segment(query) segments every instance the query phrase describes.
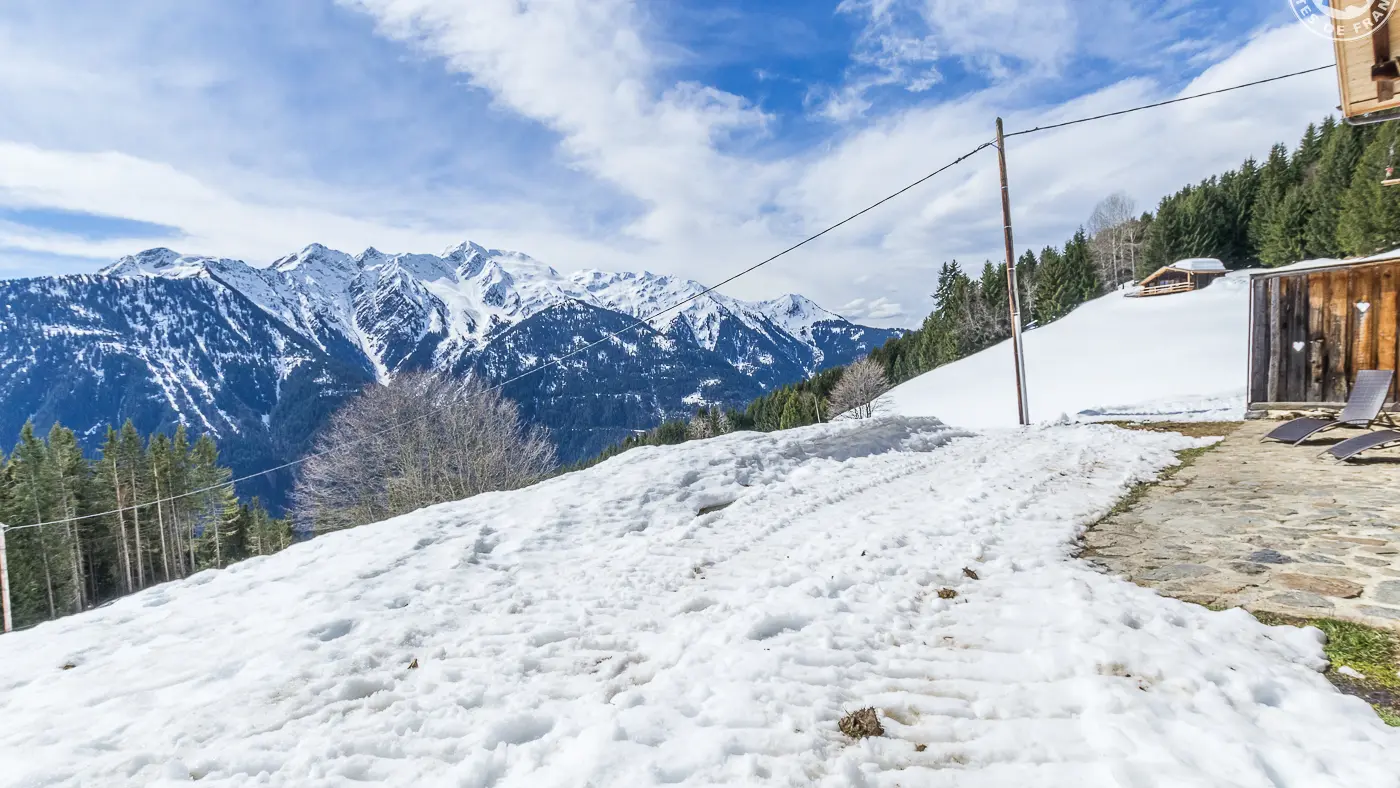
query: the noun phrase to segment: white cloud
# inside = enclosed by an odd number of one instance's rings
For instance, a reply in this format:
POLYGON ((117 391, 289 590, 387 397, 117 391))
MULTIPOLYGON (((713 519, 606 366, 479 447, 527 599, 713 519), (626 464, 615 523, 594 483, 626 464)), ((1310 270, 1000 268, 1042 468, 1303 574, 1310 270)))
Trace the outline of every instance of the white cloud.
MULTIPOLYGON (((370 245, 386 250, 433 251, 467 237, 494 246, 520 249, 561 268, 649 269, 714 282, 853 212, 990 138, 997 113, 1016 129, 1268 76, 1329 59, 1326 44, 1294 24, 1260 34, 1188 85, 1164 85, 1151 78, 1129 79, 1060 105, 1027 101, 1044 81, 1034 68, 1019 70, 987 90, 941 102, 929 90, 916 105, 845 126, 801 153, 772 156, 763 142, 783 125, 741 97, 671 75, 645 14, 624 0, 342 0, 372 16, 382 33, 465 76, 475 101, 490 99, 478 122, 538 130, 555 148, 537 151, 537 158, 566 164, 573 180, 561 183, 558 171, 531 172, 506 194, 472 190, 458 178, 428 185, 410 168, 399 183, 349 189, 301 165, 273 166, 305 154, 276 148, 282 137, 260 133, 256 119, 247 122, 252 143, 231 141, 241 128, 209 134, 199 117, 171 126, 168 103, 133 86, 145 71, 97 70, 81 58, 69 63, 45 49, 52 71, 42 78, 60 97, 47 107, 29 90, 20 121, 0 119, 0 205, 89 212, 175 227, 182 237, 164 240, 181 251, 270 260, 315 240, 353 252, 370 245), (620 218, 613 224, 582 222, 600 196, 620 218), (71 125, 62 120, 62 101, 81 108, 71 125), (116 114, 108 129, 94 119, 104 109, 116 114), (248 147, 271 146, 265 157, 249 159, 248 147), (138 112, 119 112, 128 97, 138 112)), ((1010 141, 1009 152, 1018 249, 1063 242, 1103 195, 1122 189, 1147 209, 1169 192, 1295 137, 1336 105, 1334 77, 1326 74, 1010 141)), ((982 155, 726 289, 739 297, 764 298, 796 291, 880 325, 919 323, 941 262, 956 257, 970 268, 1001 258, 999 197, 992 152, 982 155)), ((88 240, 0 225, 0 246, 41 254, 108 259, 157 243, 147 239, 88 240)), ((224 68, 194 64, 195 88, 171 90, 201 109, 214 100, 197 86, 230 77, 224 68)), ((0 64, 0 98, 20 97, 23 86, 0 64)), ((492 159, 494 149, 483 149, 479 165, 510 173, 523 164, 492 159)), ((1062 45, 1047 39, 1035 57, 1054 64, 1062 45)), ((1038 29, 1029 23, 1012 36, 1035 37, 1038 29)), ((997 56, 997 39, 977 51, 997 56)), ((939 30, 959 30, 956 17, 939 30)))
POLYGON ((693 82, 664 83, 656 72, 658 60, 644 40, 646 32, 636 6, 624 0, 561 0, 545 3, 521 3, 516 0, 342 0, 345 4, 375 15, 384 33, 436 53, 511 110, 548 126, 562 136, 561 147, 572 163, 622 188, 644 204, 644 215, 628 229, 637 238, 658 242, 681 233, 707 232, 753 215, 783 168, 725 155, 720 149, 735 137, 763 132, 766 117, 741 97, 693 82))
POLYGON ((861 298, 855 299, 845 304, 835 311, 849 320, 858 321, 887 321, 907 317, 906 313, 901 305, 887 298, 882 297, 871 300, 861 298))

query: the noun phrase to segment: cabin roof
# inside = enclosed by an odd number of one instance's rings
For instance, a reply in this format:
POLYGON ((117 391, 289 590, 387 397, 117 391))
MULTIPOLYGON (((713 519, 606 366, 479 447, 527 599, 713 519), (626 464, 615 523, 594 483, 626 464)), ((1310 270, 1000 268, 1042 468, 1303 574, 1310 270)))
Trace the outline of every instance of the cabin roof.
POLYGON ((1172 272, 1191 274, 1225 274, 1226 270, 1222 262, 1211 258, 1192 258, 1194 259, 1183 260, 1158 269, 1138 283, 1139 286, 1144 286, 1154 281, 1165 274, 1172 272))
POLYGON ((1343 269, 1355 266, 1370 265, 1400 261, 1400 248, 1368 257, 1345 259, 1319 259, 1302 261, 1285 266, 1251 273, 1251 279, 1289 276, 1303 271, 1314 272, 1343 269))
POLYGON ((1222 272, 1226 270, 1225 265, 1220 260, 1212 258, 1192 258, 1175 262, 1167 267, 1179 270, 1197 272, 1204 272, 1213 271, 1222 272))

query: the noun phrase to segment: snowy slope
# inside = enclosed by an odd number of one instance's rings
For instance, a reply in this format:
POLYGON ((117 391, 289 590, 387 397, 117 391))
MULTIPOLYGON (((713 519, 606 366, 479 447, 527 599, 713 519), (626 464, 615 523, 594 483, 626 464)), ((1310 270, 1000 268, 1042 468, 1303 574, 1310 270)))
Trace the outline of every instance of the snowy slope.
MULTIPOLYGON (((1243 418, 1248 334, 1248 273, 1237 271, 1202 290, 1167 296, 1128 298, 1119 291, 1084 304, 1062 319, 1023 335, 1032 420, 1038 422, 1065 416, 1148 416, 1181 420, 1243 418)), ((1016 391, 1011 346, 1008 341, 920 376, 894 389, 884 400, 891 411, 910 416, 934 416, 952 424, 975 428, 1016 425, 1017 419, 1016 391)))
POLYGON ((168 785, 553 787, 692 785, 1069 788, 1261 786, 1393 788, 1400 783, 1400 733, 1386 728, 1363 701, 1337 693, 1323 677, 1317 631, 1265 627, 1241 611, 1213 613, 1096 572, 1070 556, 1078 529, 1193 442, 1180 436, 1076 425, 964 438, 930 420, 892 419, 644 448, 519 492, 490 494, 327 537, 119 600, 104 608, 0 638, 0 786, 168 785), (887 736, 852 743, 836 730, 844 710, 878 707, 887 736))

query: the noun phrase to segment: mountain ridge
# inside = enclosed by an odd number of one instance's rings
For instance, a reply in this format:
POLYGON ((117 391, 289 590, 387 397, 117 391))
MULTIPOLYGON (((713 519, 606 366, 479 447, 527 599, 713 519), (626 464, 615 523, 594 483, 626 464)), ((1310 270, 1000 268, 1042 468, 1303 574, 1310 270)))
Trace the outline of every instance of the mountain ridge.
MULTIPOLYGON (((27 419, 43 430, 56 421, 73 428, 93 451, 104 426, 131 419, 142 432, 172 429, 177 423, 216 436, 238 475, 255 472, 304 455, 323 421, 348 395, 402 372, 424 370, 503 382, 525 375, 505 388, 527 419, 550 429, 566 463, 586 458, 626 436, 706 405, 741 406, 771 389, 864 354, 898 332, 855 325, 798 294, 753 303, 710 292, 692 280, 649 273, 584 270, 566 274, 527 255, 463 241, 438 255, 385 253, 372 247, 354 256, 314 243, 263 268, 229 258, 194 256, 159 247, 123 257, 93 274, 0 281, 0 430, 15 434, 27 419), (687 299, 679 309, 642 321, 687 299)), ((264 495, 275 508, 284 501, 289 476, 242 491, 264 495)))
MULTIPOLYGON (((361 339, 358 316, 349 306, 355 299, 355 288, 372 291, 381 300, 412 295, 420 308, 437 307, 434 325, 450 322, 450 348, 460 344, 477 350, 505 325, 512 325, 568 297, 640 319, 688 298, 696 299, 670 315, 657 318, 652 327, 666 327, 683 318, 703 347, 713 351, 724 313, 773 339, 779 333, 799 340, 813 351, 811 363, 819 366, 826 354, 811 332, 818 322, 850 323, 800 294, 787 294, 771 300, 750 302, 707 291, 700 282, 666 275, 584 269, 566 275, 520 252, 492 249, 467 240, 436 255, 408 253, 387 254, 371 247, 355 256, 314 243, 261 269, 237 259, 182 255, 163 246, 124 257, 97 272, 105 276, 157 276, 183 279, 205 275, 218 279, 311 336, 319 335, 318 321, 286 300, 288 289, 326 317, 325 307, 338 306, 333 321, 344 335, 361 339), (477 314, 464 300, 488 307, 477 314)), ((362 341, 365 356, 382 362, 382 349, 362 341)))

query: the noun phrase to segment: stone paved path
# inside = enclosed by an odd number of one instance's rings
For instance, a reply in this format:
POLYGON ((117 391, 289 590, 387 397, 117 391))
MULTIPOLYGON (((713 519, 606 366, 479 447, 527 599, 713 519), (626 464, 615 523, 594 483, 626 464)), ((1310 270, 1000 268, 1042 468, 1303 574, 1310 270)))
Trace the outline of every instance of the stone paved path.
POLYGON ((1164 483, 1154 487, 1130 510, 1109 517, 1085 534, 1085 558, 1135 582, 1174 597, 1206 605, 1237 606, 1304 617, 1331 616, 1400 631, 1400 454, 1392 452, 1365 464, 1341 465, 1316 457, 1326 443, 1296 447, 1258 441, 1277 422, 1245 422, 1214 449, 1164 483))

